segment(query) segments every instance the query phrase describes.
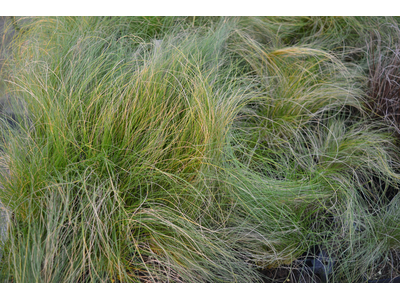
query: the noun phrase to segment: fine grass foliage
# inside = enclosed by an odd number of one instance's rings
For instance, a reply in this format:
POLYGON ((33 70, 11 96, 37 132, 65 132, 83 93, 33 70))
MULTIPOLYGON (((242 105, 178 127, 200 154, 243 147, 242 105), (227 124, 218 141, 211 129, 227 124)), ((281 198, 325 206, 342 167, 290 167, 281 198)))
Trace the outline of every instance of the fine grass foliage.
POLYGON ((258 282, 262 280, 260 270, 299 264, 302 256, 315 246, 324 249, 336 263, 325 280, 329 282, 364 282, 375 274, 380 261, 399 248, 398 215, 399 160, 394 127, 371 115, 370 98, 383 101, 370 91, 388 91, 385 72, 376 69, 377 63, 390 74, 390 91, 396 76, 391 63, 397 59, 395 51, 379 49, 388 59, 374 57, 368 65, 360 58, 347 61, 352 46, 360 53, 363 40, 374 25, 395 19, 340 17, 231 18, 225 17, 39 17, 18 23, 20 28, 11 45, 12 54, 7 59, 7 80, 3 82, 12 99, 22 99, 24 112, 12 126, 2 117, 0 198, 11 219, 0 265, 0 282, 258 282), (368 67, 371 71, 368 87, 368 67))
POLYGON ((253 270, 235 256, 235 251, 213 231, 225 217, 225 212, 219 208, 219 199, 214 196, 215 182, 207 179, 219 163, 229 124, 240 94, 229 81, 221 83, 219 76, 230 70, 224 70, 222 48, 228 32, 225 26, 203 37, 194 34, 170 37, 159 45, 141 43, 132 54, 130 46, 136 42, 135 37, 117 40, 112 36, 101 36, 101 26, 96 29, 98 36, 89 31, 85 36, 57 20, 50 20, 47 29, 57 25, 58 30, 45 49, 40 48, 43 23, 37 23, 33 29, 30 47, 17 49, 16 71, 12 86, 23 94, 30 112, 30 126, 23 126, 21 135, 11 136, 6 151, 9 155, 8 166, 11 176, 4 179, 2 198, 14 213, 13 230, 23 235, 10 241, 6 268, 17 282, 38 282, 175 281, 246 281, 258 278, 253 270), (23 64, 32 56, 37 57, 27 65, 23 64))

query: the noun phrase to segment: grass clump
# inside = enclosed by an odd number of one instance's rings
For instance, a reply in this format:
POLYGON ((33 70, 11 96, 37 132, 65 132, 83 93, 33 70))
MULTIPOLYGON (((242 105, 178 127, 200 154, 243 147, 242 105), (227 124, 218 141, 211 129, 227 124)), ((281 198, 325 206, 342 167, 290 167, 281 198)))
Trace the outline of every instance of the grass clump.
MULTIPOLYGON (((370 214, 391 202, 398 188, 398 161, 392 129, 368 119, 363 103, 367 97, 364 90, 366 78, 359 69, 348 66, 331 53, 314 49, 294 47, 273 49, 280 43, 271 39, 268 46, 263 46, 246 34, 241 34, 244 42, 234 49, 249 65, 249 79, 253 83, 252 98, 239 115, 236 130, 235 156, 249 169, 259 174, 254 185, 254 175, 246 174, 245 186, 254 199, 258 200, 249 210, 269 217, 272 224, 262 227, 265 231, 263 236, 275 237, 276 248, 269 246, 271 256, 262 263, 269 267, 289 262, 316 245, 322 245, 331 256, 339 258, 332 280, 357 281, 374 264, 370 259, 377 261, 383 252, 374 250, 372 239, 379 240, 375 227, 382 223, 381 217, 369 218, 370 214), (354 232, 358 226, 365 226, 365 234, 369 234, 368 247, 354 232), (274 209, 284 216, 285 222, 271 215, 274 209), (274 259, 272 253, 285 260, 274 259), (341 253, 352 253, 347 256, 341 253)), ((389 242, 381 242, 385 252, 389 251, 389 242)), ((263 253, 268 253, 265 247, 263 253)))
POLYGON ((30 112, 30 124, 21 128, 23 134, 11 137, 6 150, 9 155, 7 163, 12 177, 3 179, 2 198, 14 213, 13 230, 21 235, 10 241, 6 267, 3 274, 13 274, 13 280, 20 282, 105 282, 115 280, 126 282, 143 281, 248 281, 258 277, 245 263, 238 260, 233 249, 218 237, 214 231, 226 216, 213 192, 216 187, 213 181, 208 179, 219 165, 228 127, 240 96, 231 82, 220 83, 219 76, 227 72, 221 64, 224 58, 221 50, 228 31, 223 27, 202 37, 195 33, 173 36, 158 46, 141 43, 133 51, 129 46, 137 42, 133 36, 119 39, 101 34, 102 27, 96 27, 97 36, 90 31, 85 36, 68 23, 62 25, 60 19, 50 20, 46 28, 41 22, 31 29, 32 39, 39 41, 24 49, 20 48, 18 62, 24 62, 31 56, 37 57, 27 65, 17 65, 13 85, 23 94, 30 112), (50 30, 52 25, 59 28, 46 50, 41 48, 42 28, 50 30))

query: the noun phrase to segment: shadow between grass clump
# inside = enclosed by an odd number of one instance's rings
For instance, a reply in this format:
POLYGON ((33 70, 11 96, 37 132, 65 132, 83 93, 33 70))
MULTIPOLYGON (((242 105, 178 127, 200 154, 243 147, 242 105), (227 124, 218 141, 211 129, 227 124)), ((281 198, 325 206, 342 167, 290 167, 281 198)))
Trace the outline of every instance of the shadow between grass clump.
POLYGON ((398 112, 400 107, 400 81, 399 77, 400 57, 400 50, 399 46, 400 34, 400 30, 398 25, 390 25, 382 26, 378 29, 371 32, 370 39, 367 45, 366 55, 368 56, 369 79, 368 84, 368 94, 369 98, 367 102, 368 108, 375 114, 383 119, 396 129, 398 135, 399 131, 400 117, 398 112))

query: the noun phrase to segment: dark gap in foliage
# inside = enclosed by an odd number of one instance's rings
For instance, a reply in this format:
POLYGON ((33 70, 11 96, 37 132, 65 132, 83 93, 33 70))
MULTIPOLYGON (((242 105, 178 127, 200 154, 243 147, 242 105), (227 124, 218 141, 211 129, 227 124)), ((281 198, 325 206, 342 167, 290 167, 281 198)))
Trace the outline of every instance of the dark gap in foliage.
POLYGON ((393 30, 388 34, 391 34, 388 41, 382 38, 378 30, 372 33, 369 41, 367 50, 368 54, 369 68, 368 95, 370 100, 367 103, 368 108, 377 115, 381 117, 394 127, 400 138, 400 61, 400 30, 397 28, 389 28, 393 30))

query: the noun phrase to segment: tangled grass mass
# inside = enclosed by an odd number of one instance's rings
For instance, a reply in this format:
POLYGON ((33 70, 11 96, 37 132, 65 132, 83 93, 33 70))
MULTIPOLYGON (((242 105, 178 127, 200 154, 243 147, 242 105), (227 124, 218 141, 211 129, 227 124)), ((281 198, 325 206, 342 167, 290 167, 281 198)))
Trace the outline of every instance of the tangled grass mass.
POLYGON ((13 123, 3 104, 1 122, 0 188, 1 209, 8 217, 5 238, 1 240, 0 282, 260 282, 269 280, 266 271, 285 267, 291 270, 301 269, 301 260, 317 246, 327 261, 322 278, 327 282, 366 282, 375 278, 383 267, 391 268, 394 277, 399 275, 400 258, 400 115, 400 19, 388 17, 37 17, 33 18, 9 18, 5 32, 15 30, 12 42, 2 46, 1 93, 12 99, 13 123))

